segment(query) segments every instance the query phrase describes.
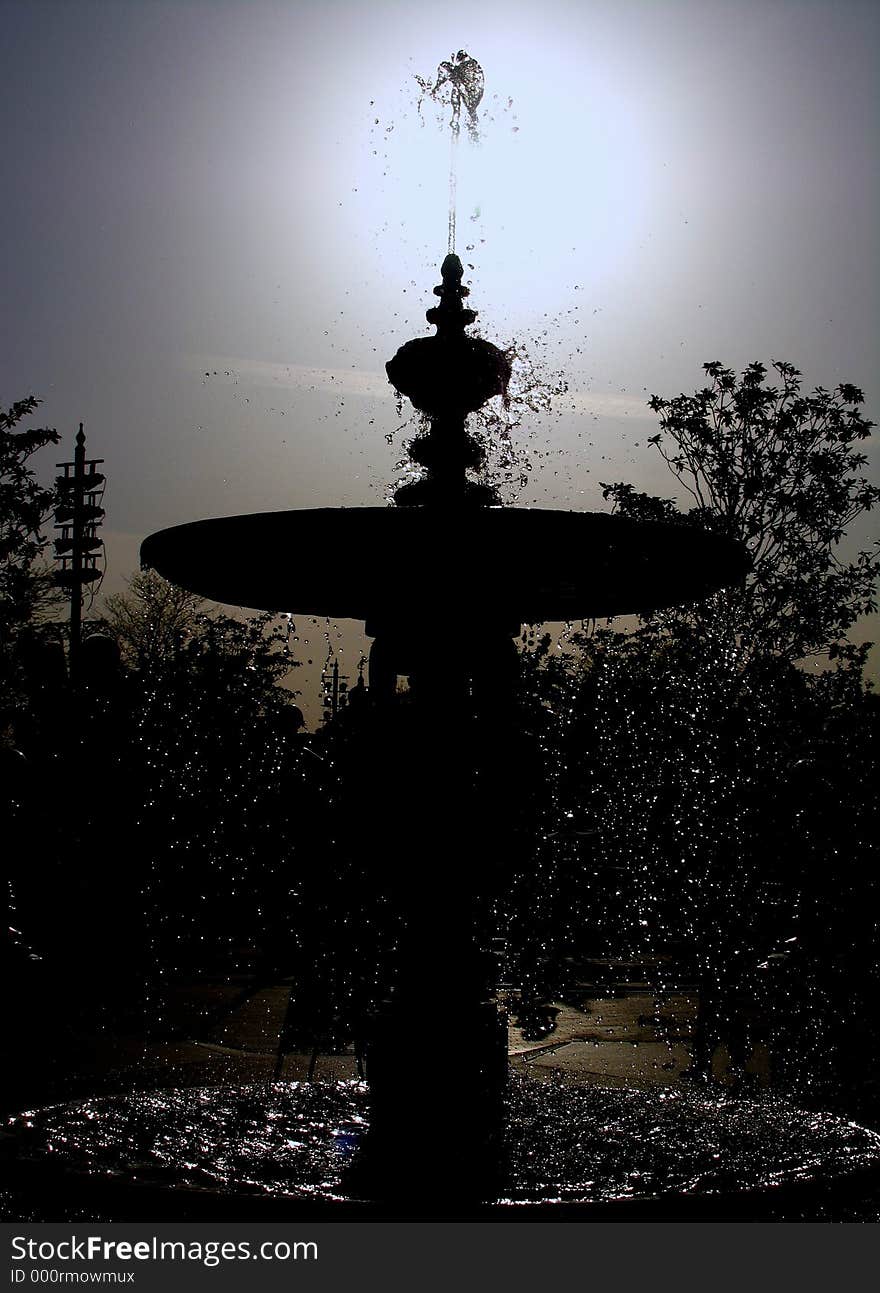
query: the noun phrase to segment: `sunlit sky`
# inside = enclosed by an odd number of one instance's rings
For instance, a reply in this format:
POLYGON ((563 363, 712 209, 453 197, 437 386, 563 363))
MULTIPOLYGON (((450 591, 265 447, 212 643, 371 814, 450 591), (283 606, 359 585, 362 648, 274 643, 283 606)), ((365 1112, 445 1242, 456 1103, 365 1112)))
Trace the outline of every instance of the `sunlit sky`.
POLYGON ((877 416, 878 291, 877 66, 880 6, 855 0, 641 0, 444 3, 104 0, 0 0, 4 51, 0 120, 4 138, 2 400, 40 395, 42 419, 71 438, 82 419, 91 451, 107 462, 107 590, 117 590, 136 566, 139 541, 156 528, 199 517, 289 507, 380 504, 395 473, 403 434, 383 366, 404 339, 427 332, 424 316, 446 247, 448 138, 431 111, 418 112, 416 74, 429 77, 454 50, 468 49, 485 67, 487 115, 479 148, 461 139, 457 237, 483 333, 502 344, 523 343, 552 371, 565 370, 572 394, 520 430, 534 467, 518 504, 603 509, 599 481, 623 479, 671 495, 675 484, 644 442, 655 426, 644 400, 697 387, 703 361, 792 360, 810 385, 852 381, 866 390, 868 413, 877 416))

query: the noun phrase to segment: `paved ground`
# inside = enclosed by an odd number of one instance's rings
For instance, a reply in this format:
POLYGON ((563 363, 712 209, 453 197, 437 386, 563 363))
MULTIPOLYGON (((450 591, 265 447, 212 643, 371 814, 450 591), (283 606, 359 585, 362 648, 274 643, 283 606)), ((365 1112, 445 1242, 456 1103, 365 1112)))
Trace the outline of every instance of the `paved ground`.
MULTIPOLYGON (((582 1010, 556 1002, 555 1028, 540 1039, 528 1040, 512 1021, 509 1028, 509 1051, 511 1066, 539 1074, 560 1069, 577 1078, 613 1085, 669 1084, 675 1082, 690 1060, 688 1047, 696 1006, 695 998, 683 995, 667 1000, 658 1019, 654 996, 635 992, 613 999, 590 999, 582 1010)), ((338 1055, 299 1053, 283 1054, 279 1064, 278 1043, 289 998, 289 984, 261 990, 231 1010, 219 1023, 208 1029, 195 1029, 191 1038, 155 1048, 155 1059, 189 1073, 194 1067, 204 1070, 205 1081, 216 1080, 208 1075, 237 1073, 265 1077, 275 1072, 287 1079, 306 1077, 311 1063, 317 1078, 357 1077, 356 1059, 353 1053, 338 1055)), ((437 1062, 453 1065, 457 1056, 455 1030, 428 1017, 424 1026, 435 1034, 437 1062)))
MULTIPOLYGON (((317 1079, 353 1078, 359 1075, 353 1050, 340 1054, 278 1051, 291 989, 289 981, 256 990, 246 982, 238 984, 198 983, 180 985, 170 1002, 166 1035, 150 1042, 133 1033, 108 1033, 70 1051, 67 1069, 77 1091, 160 1085, 208 1085, 252 1081, 305 1079, 311 1073, 317 1079)), ((526 1036, 515 1022, 515 999, 502 993, 500 1004, 509 1008, 509 1054, 511 1067, 542 1077, 559 1070, 578 1081, 618 1086, 672 1085, 688 1066, 697 1004, 696 994, 685 990, 658 1000, 645 983, 619 984, 613 996, 586 996, 580 1008, 561 1002, 554 1003, 553 1029, 540 1036, 526 1036)), ((460 1054, 455 1031, 439 1013, 437 1019, 426 1018, 423 1026, 432 1033, 438 1063, 454 1067, 460 1054)), ((64 1056, 55 1056, 55 1098, 67 1095, 64 1056)), ((760 1081, 766 1079, 767 1057, 756 1051, 749 1066, 760 1081)), ((727 1079, 724 1049, 715 1056, 716 1078, 727 1079)))
MULTIPOLYGON (((165 996, 162 1021, 147 1041, 137 1019, 128 1026, 68 1033, 60 1043, 47 1034, 6 1092, 4 1103, 8 1110, 90 1094, 172 1085, 216 1085, 273 1080, 357 1078, 357 1062, 352 1049, 342 1054, 279 1051, 292 986, 290 980, 259 986, 251 976, 205 979, 179 984, 165 996)), ((696 992, 684 984, 661 998, 650 988, 650 968, 622 963, 597 963, 588 969, 578 1005, 555 1002, 550 1031, 526 1034, 517 1025, 516 994, 501 991, 498 1004, 508 1013, 510 1067, 541 1077, 562 1071, 572 1080, 594 1084, 635 1087, 675 1084, 689 1065, 697 1006, 696 992)), ((438 1010, 436 1018, 423 1019, 437 1063, 454 1071, 461 1058, 461 1045, 447 1017, 438 1010)), ((747 1065, 759 1085, 770 1079, 768 1054, 756 1049, 747 1065)), ((731 1080, 723 1047, 714 1056, 715 1077, 722 1082, 731 1080)))

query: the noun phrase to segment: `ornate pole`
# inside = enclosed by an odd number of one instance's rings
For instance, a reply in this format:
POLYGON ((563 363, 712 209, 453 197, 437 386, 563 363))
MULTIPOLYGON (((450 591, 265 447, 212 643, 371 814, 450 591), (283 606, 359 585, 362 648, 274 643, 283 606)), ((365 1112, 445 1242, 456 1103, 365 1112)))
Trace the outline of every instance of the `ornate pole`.
POLYGON ((103 544, 96 531, 103 521, 104 511, 98 502, 106 478, 95 469, 104 459, 87 459, 85 455, 85 433, 80 422, 75 444, 74 461, 55 464, 64 470, 64 474, 55 480, 60 499, 55 511, 56 528, 62 533, 55 541, 56 556, 62 561, 62 568, 55 574, 56 583, 69 591, 70 604, 69 627, 69 676, 74 686, 80 681, 81 663, 83 586, 100 579, 102 573, 97 564, 103 544))

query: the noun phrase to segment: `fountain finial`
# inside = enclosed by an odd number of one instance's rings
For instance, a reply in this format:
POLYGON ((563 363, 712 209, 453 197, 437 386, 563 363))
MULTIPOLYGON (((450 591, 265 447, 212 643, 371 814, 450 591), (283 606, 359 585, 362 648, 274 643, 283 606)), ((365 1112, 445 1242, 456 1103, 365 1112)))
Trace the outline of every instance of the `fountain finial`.
POLYGON ((426 320, 437 328, 438 337, 454 332, 460 333, 477 319, 476 311, 464 307, 463 301, 469 294, 469 288, 462 284, 463 266, 458 256, 453 251, 445 257, 441 267, 442 283, 434 288, 434 294, 440 298, 440 304, 426 311, 426 320))

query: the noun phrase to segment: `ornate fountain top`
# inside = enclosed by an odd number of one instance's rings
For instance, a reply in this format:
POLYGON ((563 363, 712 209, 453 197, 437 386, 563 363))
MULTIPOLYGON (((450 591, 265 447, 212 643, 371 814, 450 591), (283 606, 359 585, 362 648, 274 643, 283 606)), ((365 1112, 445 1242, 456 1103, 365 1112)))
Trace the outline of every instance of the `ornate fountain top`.
POLYGON ((408 446, 411 460, 427 471, 422 479, 400 486, 393 497, 398 506, 428 506, 449 509, 484 507, 498 504, 500 500, 493 486, 467 479, 467 471, 480 469, 485 460, 485 448, 478 438, 467 431, 464 420, 494 396, 505 395, 511 372, 509 355, 487 340, 467 335, 464 329, 474 322, 477 314, 463 304, 470 291, 462 282, 463 266, 457 254, 447 254, 441 268, 442 283, 433 289, 440 303, 426 312, 426 319, 437 328, 436 336, 418 338, 404 344, 385 367, 390 381, 430 421, 430 428, 408 446))

